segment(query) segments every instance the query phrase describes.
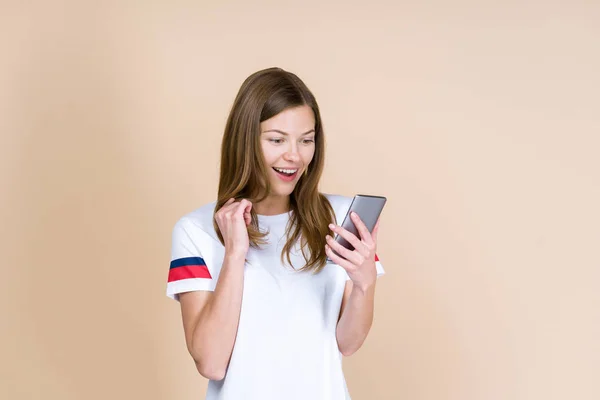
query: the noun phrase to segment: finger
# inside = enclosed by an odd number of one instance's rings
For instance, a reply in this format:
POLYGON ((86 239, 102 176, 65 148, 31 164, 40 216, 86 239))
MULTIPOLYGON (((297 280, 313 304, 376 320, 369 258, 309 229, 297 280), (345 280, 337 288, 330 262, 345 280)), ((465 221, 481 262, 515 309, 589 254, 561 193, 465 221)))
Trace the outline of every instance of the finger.
POLYGON ((243 200, 239 202, 235 202, 228 205, 226 209, 224 209, 224 216, 228 219, 230 220, 238 217, 242 217, 243 219, 243 214, 244 208, 242 202, 245 200, 243 200))
POLYGON ((356 265, 360 265, 363 261, 359 259, 360 255, 356 252, 346 248, 339 243, 334 240, 330 235, 326 235, 326 241, 329 247, 342 257, 356 265))
POLYGON ((239 207, 235 212, 236 216, 241 216, 241 217, 247 225, 251 222, 251 216, 250 211, 252 207, 252 203, 248 200, 246 199, 242 199, 239 204, 238 207, 239 207))
POLYGON ((235 198, 231 198, 225 202, 219 211, 219 212, 223 213, 227 213, 236 207, 235 200, 235 198))
POLYGON ((251 211, 253 204, 250 202, 248 202, 248 204, 245 208, 244 215, 244 219, 247 226, 251 224, 252 220, 251 211))
POLYGON ((233 198, 231 198, 224 203, 223 203, 217 212, 217 214, 219 213, 223 213, 233 201, 234 200, 236 200, 233 198))
POLYGON ((236 205, 237 207, 234 212, 236 216, 240 216, 243 217, 247 207, 250 202, 248 200, 244 199, 243 199, 238 203, 236 205))
POLYGON ((371 233, 371 238, 372 238, 374 243, 376 244, 377 243, 377 239, 379 228, 379 224, 380 220, 379 217, 374 227, 372 232, 371 233))
POLYGON ((231 198, 225 202, 222 207, 223 209, 226 208, 232 204, 235 200, 235 198, 231 198))
POLYGON ((329 245, 326 245, 325 248, 326 253, 329 258, 336 264, 341 266, 342 268, 348 272, 352 272, 354 271, 356 267, 351 263, 350 262, 334 253, 329 245))
POLYGON ((355 212, 351 212, 351 218, 357 229, 361 239, 362 240, 369 245, 373 243, 373 241, 371 235, 366 226, 360 218, 355 212))
POLYGON ((364 255, 368 254, 368 250, 364 243, 353 234, 342 227, 334 225, 335 224, 330 224, 329 227, 332 231, 336 233, 345 239, 359 252, 364 255))

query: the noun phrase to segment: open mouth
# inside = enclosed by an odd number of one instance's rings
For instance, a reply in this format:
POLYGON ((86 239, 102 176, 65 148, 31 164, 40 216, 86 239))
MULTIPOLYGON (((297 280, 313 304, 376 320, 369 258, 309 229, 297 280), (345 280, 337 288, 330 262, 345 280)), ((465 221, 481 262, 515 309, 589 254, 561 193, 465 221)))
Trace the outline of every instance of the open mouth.
POLYGON ((290 178, 295 176, 297 174, 298 170, 299 169, 284 169, 273 167, 273 171, 274 170, 280 175, 284 177, 290 178))

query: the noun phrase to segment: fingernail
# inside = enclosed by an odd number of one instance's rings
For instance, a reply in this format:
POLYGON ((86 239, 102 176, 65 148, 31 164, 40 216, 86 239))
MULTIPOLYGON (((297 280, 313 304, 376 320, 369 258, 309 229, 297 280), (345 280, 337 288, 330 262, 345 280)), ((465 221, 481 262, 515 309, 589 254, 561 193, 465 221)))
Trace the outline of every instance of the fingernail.
POLYGON ((357 216, 356 212, 352 211, 354 212, 351 212, 351 217, 356 218, 357 216))
POLYGON ((326 240, 330 240, 331 238, 331 236, 330 235, 326 235, 326 240))
POLYGON ((333 224, 329 224, 329 227, 332 231, 335 227, 333 224))

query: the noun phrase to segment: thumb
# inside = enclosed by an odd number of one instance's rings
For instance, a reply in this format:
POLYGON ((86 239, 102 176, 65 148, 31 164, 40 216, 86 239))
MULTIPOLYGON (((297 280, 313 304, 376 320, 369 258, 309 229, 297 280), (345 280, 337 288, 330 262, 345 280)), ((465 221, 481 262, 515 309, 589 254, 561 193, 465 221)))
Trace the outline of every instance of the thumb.
POLYGON ((250 225, 251 221, 252 221, 251 212, 253 204, 250 201, 249 204, 245 207, 244 214, 244 219, 247 226, 250 225))

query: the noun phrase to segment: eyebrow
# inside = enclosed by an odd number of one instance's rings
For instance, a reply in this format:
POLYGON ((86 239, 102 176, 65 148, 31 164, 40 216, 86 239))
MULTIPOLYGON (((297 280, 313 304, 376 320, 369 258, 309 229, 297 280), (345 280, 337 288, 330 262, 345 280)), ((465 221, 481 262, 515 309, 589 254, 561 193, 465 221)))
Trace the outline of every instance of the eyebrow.
MULTIPOLYGON (((289 134, 289 133, 276 129, 271 129, 269 130, 264 131, 261 133, 274 132, 279 133, 288 136, 289 134)), ((316 132, 314 131, 316 130, 312 129, 300 135, 303 136, 312 133, 316 132)))

